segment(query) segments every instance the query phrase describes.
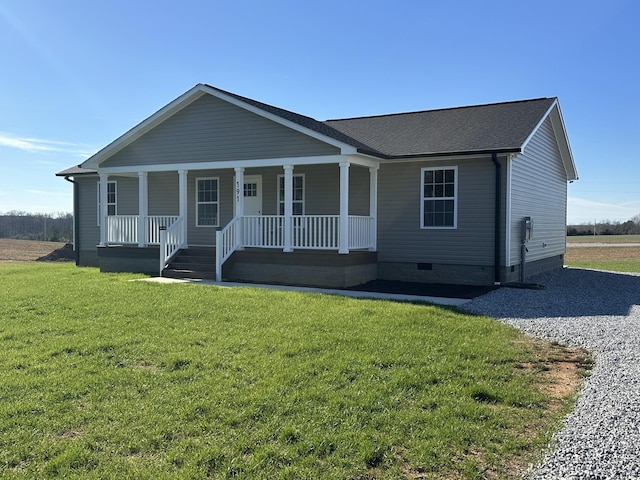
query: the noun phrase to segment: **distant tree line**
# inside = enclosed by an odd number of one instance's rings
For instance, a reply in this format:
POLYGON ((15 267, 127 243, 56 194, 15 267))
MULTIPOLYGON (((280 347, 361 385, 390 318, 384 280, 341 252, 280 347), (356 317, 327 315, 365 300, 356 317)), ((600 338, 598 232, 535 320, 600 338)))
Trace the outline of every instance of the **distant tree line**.
POLYGON ((624 222, 615 222, 610 221, 596 222, 590 224, 572 225, 567 225, 567 235, 571 236, 586 235, 621 235, 640 234, 640 213, 629 220, 624 222))
POLYGON ((36 214, 19 211, 11 211, 0 215, 0 238, 4 238, 61 242, 73 242, 73 215, 70 213, 42 214, 36 214))

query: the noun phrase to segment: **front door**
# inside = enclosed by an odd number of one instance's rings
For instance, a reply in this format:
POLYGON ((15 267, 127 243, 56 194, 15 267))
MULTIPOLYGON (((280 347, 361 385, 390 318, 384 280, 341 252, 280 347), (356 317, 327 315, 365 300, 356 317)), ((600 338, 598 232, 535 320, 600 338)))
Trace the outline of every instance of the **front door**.
POLYGON ((244 227, 243 237, 245 246, 249 246, 258 247, 262 245, 262 224, 260 216, 262 215, 262 175, 248 175, 244 177, 243 195, 244 207, 244 213, 245 219, 243 223, 244 227))
POLYGON ((244 193, 244 215, 249 216, 262 215, 262 175, 248 175, 244 177, 244 185, 243 189, 244 193))

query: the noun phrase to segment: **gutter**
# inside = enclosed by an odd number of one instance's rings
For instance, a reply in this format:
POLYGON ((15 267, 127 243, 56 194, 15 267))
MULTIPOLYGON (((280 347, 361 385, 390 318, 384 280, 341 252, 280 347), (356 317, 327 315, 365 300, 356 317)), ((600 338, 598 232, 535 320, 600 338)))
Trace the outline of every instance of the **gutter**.
POLYGON ((357 148, 358 153, 369 155, 385 160, 398 160, 422 158, 456 157, 502 154, 517 154, 522 153, 522 147, 515 147, 513 148, 507 148, 488 150, 475 150, 459 151, 443 152, 427 153, 413 154, 393 155, 357 148))
POLYGON ((500 238, 500 221, 501 199, 500 197, 501 193, 500 185, 501 181, 501 166, 497 158, 498 152, 491 152, 491 159, 495 167, 495 194, 494 227, 494 285, 500 285, 500 253, 501 249, 500 238))
POLYGON ((74 210, 73 214, 74 228, 74 235, 73 242, 75 254, 75 265, 79 267, 80 244, 79 227, 79 189, 78 182, 72 179, 74 177, 67 175, 63 178, 74 185, 74 210))

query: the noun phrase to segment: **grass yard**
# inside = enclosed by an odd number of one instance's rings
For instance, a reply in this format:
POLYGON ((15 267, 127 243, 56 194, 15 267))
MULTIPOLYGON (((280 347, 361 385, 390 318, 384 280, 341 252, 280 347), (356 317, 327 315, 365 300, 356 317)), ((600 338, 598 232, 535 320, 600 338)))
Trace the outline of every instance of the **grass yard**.
POLYGON ((571 266, 583 268, 622 272, 640 273, 640 247, 633 246, 589 247, 572 247, 568 243, 565 258, 565 264, 571 266))
POLYGON ((433 306, 274 291, 131 282, 137 275, 101 274, 93 268, 76 268, 71 264, 4 263, 0 265, 0 475, 4 478, 126 478, 147 479, 204 478, 452 479, 517 478, 530 462, 537 459, 570 406, 588 359, 584 354, 533 340, 493 320, 433 306))
POLYGON ((567 244, 576 243, 640 243, 640 235, 599 235, 595 236, 587 235, 580 236, 567 236, 567 244))

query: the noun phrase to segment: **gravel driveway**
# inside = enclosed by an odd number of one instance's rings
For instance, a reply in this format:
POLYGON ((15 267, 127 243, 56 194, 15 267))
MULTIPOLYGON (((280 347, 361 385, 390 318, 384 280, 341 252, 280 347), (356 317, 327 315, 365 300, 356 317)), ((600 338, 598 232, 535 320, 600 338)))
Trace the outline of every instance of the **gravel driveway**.
POLYGON ((464 305, 463 309, 491 316, 532 335, 568 345, 586 347, 595 355, 595 365, 580 394, 575 411, 565 419, 565 426, 556 436, 557 444, 541 465, 532 470, 526 478, 535 479, 640 479, 640 275, 635 275, 567 268, 537 277, 533 280, 548 287, 543 290, 503 288, 477 298, 464 305))

